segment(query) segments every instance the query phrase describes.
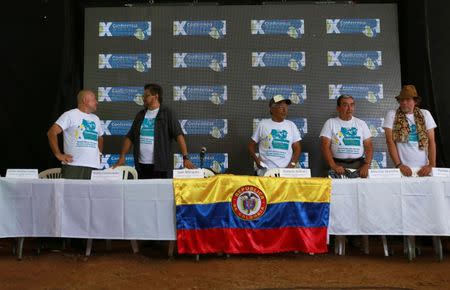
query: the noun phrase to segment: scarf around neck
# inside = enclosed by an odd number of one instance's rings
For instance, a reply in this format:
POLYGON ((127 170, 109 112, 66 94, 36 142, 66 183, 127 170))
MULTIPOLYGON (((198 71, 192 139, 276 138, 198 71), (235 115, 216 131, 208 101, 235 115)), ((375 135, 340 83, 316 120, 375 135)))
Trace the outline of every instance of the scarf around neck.
MULTIPOLYGON (((410 129, 406 115, 400 108, 398 108, 395 115, 393 133, 393 138, 395 142, 399 142, 404 143, 408 142, 409 135, 410 129)), ((417 107, 415 107, 413 113, 417 131, 418 137, 418 144, 420 150, 427 150, 428 146, 428 137, 426 132, 424 116, 420 109, 417 107)))

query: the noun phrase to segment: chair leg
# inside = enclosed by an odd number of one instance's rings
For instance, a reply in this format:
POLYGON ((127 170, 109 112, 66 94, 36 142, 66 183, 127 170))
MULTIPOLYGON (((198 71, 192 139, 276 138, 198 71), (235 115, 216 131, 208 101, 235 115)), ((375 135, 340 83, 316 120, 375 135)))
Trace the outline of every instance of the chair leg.
POLYGON ((87 257, 91 255, 91 253, 93 241, 92 239, 88 239, 86 245, 86 249, 85 256, 87 256, 87 257))
POLYGON ((381 236, 384 252, 384 254, 386 257, 389 256, 389 250, 386 236, 384 235, 381 236))
POLYGON ((139 248, 137 240, 132 240, 130 241, 133 252, 135 254, 139 252, 139 248))
POLYGON ((343 255, 345 255, 345 236, 338 235, 336 236, 335 237, 335 253, 342 256, 343 255))
POLYGON ((106 246, 106 250, 111 251, 112 247, 112 243, 111 240, 107 239, 105 240, 106 246))
POLYGON ((406 241, 406 252, 408 256, 408 260, 411 261, 416 258, 415 251, 415 237, 413 236, 407 236, 405 237, 406 241))
POLYGON ((169 257, 173 257, 174 247, 175 249, 175 242, 177 241, 169 241, 168 254, 169 257))
POLYGON ((432 237, 433 241, 433 245, 435 252, 436 256, 437 254, 438 259, 440 262, 443 261, 443 252, 442 245, 440 237, 436 236, 434 236, 432 237))
POLYGON ((23 248, 24 241, 24 237, 20 237, 21 238, 18 238, 17 254, 17 258, 18 260, 22 260, 23 248))
POLYGON ((363 246, 364 254, 368 255, 369 253, 369 237, 368 235, 364 235, 362 236, 363 246))

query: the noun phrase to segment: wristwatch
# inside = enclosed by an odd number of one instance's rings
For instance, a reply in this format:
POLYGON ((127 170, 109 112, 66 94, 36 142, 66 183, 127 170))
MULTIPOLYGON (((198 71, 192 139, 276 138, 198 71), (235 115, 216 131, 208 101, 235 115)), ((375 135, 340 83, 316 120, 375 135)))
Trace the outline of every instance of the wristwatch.
POLYGON ((291 165, 295 167, 296 166, 296 162, 290 162, 290 166, 291 165))
POLYGON ((188 155, 183 155, 183 160, 189 160, 188 155))

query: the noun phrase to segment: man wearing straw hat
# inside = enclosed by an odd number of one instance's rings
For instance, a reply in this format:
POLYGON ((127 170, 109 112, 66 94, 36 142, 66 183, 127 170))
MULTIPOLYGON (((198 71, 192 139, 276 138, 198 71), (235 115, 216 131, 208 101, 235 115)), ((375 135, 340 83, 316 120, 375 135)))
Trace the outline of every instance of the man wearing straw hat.
POLYGON ((417 176, 426 176, 430 175, 432 168, 436 166, 436 148, 434 130, 437 126, 429 111, 418 107, 421 99, 416 90, 415 85, 404 85, 400 93, 396 98, 399 104, 399 108, 388 112, 383 125, 385 132, 387 146, 391 158, 397 169, 398 167, 404 176, 413 176, 412 168, 418 168, 417 176))

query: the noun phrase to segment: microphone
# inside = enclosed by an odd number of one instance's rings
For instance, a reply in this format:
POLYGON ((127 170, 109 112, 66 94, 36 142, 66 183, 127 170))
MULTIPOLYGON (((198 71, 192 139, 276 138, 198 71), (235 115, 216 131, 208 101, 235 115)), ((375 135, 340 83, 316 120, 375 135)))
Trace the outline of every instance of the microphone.
POLYGON ((205 154, 207 150, 206 147, 203 146, 200 151, 200 168, 203 168, 205 154))

